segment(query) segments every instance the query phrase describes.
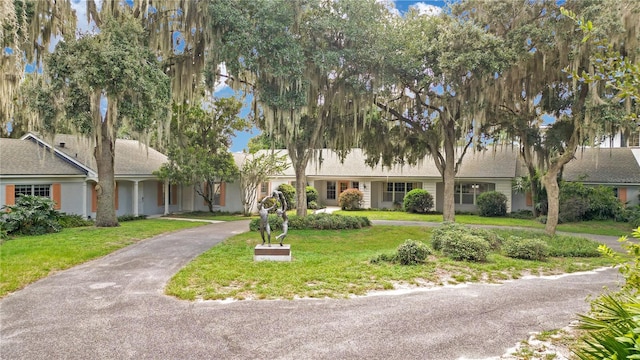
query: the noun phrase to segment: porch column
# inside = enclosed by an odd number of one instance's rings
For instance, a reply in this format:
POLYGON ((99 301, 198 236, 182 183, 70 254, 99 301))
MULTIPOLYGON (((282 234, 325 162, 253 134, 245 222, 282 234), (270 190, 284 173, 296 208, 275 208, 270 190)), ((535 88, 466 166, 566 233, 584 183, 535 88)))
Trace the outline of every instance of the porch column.
POLYGON ((139 207, 138 203, 139 193, 139 181, 135 180, 137 181, 134 181, 133 194, 133 215, 137 217, 139 214, 139 207))
POLYGON ((164 215, 168 215, 169 213, 169 199, 170 201, 169 192, 169 184, 168 180, 165 180, 164 185, 164 215))
POLYGON ((88 214, 87 213, 87 183, 85 180, 82 185, 82 217, 85 219, 87 219, 88 214))

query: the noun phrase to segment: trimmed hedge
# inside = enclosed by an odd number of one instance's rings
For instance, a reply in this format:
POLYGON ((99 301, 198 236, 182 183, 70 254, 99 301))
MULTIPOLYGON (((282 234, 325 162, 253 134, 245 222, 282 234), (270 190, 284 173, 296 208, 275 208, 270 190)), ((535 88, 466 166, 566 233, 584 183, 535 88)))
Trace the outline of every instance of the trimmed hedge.
MULTIPOLYGON (((296 215, 289 216, 289 221, 288 225, 289 230, 302 230, 307 229, 330 230, 353 229, 358 229, 371 226, 371 222, 368 218, 359 216, 346 216, 335 214, 320 213, 300 217, 296 215)), ((269 223, 272 230, 282 230, 282 218, 274 214, 270 214, 268 218, 269 223)), ((250 223, 250 230, 255 231, 259 231, 260 222, 260 218, 255 218, 250 223)))

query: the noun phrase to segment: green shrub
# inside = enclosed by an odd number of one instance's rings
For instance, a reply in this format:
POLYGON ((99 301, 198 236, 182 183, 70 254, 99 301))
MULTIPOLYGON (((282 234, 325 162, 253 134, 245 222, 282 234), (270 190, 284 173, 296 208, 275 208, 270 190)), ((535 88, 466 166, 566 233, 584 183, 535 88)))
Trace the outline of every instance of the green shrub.
POLYGON ((453 223, 445 223, 445 224, 432 230, 431 235, 431 245, 434 250, 442 251, 443 243, 450 238, 461 237, 467 235, 473 235, 485 240, 491 249, 496 250, 500 249, 503 240, 502 237, 493 230, 469 227, 461 224, 453 223))
POLYGON ((549 256, 558 257, 598 257, 602 255, 598 251, 599 244, 592 240, 577 236, 563 235, 556 234, 552 238, 547 235, 541 234, 540 238, 544 240, 549 246, 549 256))
POLYGON ((147 218, 147 215, 140 215, 136 216, 132 214, 126 214, 117 217, 118 222, 122 222, 139 220, 143 220, 147 218))
POLYGON ((510 218, 521 219, 534 219, 533 214, 534 213, 530 210, 517 210, 519 211, 511 212, 509 215, 510 218))
MULTIPOLYGON (((357 229, 372 226, 370 221, 367 217, 353 216, 346 216, 335 214, 320 213, 304 216, 306 217, 299 217, 295 215, 289 216, 289 230, 320 229, 340 230, 343 229, 357 229)), ((282 219, 274 214, 269 214, 268 219, 271 230, 282 230, 282 219)), ((260 222, 260 218, 255 218, 250 223, 250 230, 255 231, 259 230, 260 222)))
POLYGON ((285 199, 287 203, 287 207, 288 209, 292 209, 296 208, 296 191, 294 187, 288 184, 282 184, 277 187, 277 190, 282 192, 285 199))
POLYGON ((411 213, 426 213, 433 208, 434 203, 432 195, 427 192, 429 191, 422 189, 413 189, 406 194, 403 200, 403 203, 405 211, 411 213))
POLYGON ((442 249, 443 254, 455 260, 464 260, 480 262, 485 261, 489 252, 489 245, 487 241, 477 236, 470 234, 464 234, 460 236, 451 236, 444 239, 443 238, 442 249))
POLYGON ((306 197, 307 203, 309 208, 311 202, 317 202, 319 198, 319 194, 317 190, 314 187, 310 186, 306 186, 305 190, 306 192, 306 197))
POLYGON ((38 235, 60 231, 61 227, 58 221, 60 213, 54 209, 54 202, 50 198, 27 195, 22 195, 16 199, 15 205, 4 206, 2 209, 8 211, 0 216, 0 231, 9 235, 14 235, 18 234, 27 235, 38 235))
POLYGON ((486 217, 505 216, 507 209, 507 199, 506 195, 496 191, 490 191, 480 194, 477 198, 477 204, 479 211, 479 215, 486 217))
POLYGON ((348 189, 344 191, 339 195, 338 203, 340 207, 344 210, 355 210, 360 209, 363 199, 363 194, 360 190, 356 189, 348 189))
POLYGON ((438 251, 442 250, 442 245, 445 240, 452 236, 460 236, 469 233, 469 229, 465 226, 460 224, 454 223, 445 223, 445 224, 432 230, 431 235, 431 245, 433 249, 438 251))
POLYGON ((321 209, 320 205, 315 201, 311 201, 310 203, 309 201, 307 208, 310 210, 314 210, 321 209))
POLYGON ((81 215, 75 214, 70 214, 62 213, 60 216, 58 221, 62 228, 71 228, 80 227, 91 226, 95 223, 92 220, 84 219, 81 215))
POLYGON ((559 217, 558 219, 559 223, 565 223, 581 221, 581 220, 586 219, 586 214, 589 208, 589 200, 585 198, 579 197, 574 197, 561 200, 559 206, 559 217))
POLYGON ((397 261, 396 256, 396 254, 380 254, 370 260, 370 263, 375 264, 385 263, 386 262, 393 263, 397 261))
POLYGON ((421 242, 408 239, 402 244, 397 248, 397 253, 396 257, 398 262, 402 265, 414 265, 424 263, 428 255, 432 254, 430 250, 425 244, 421 242))
POLYGON ((513 258, 543 261, 549 256, 549 247, 546 242, 539 239, 524 239, 513 235, 506 240, 503 246, 503 250, 506 256, 513 258))
MULTIPOLYGON (((606 293, 591 301, 591 309, 588 315, 579 315, 580 320, 579 328, 586 330, 586 335, 581 338, 581 342, 572 349, 580 359, 640 359, 640 334, 638 330, 640 326, 640 299, 637 292, 640 285, 640 246, 637 242, 622 238, 622 246, 627 252, 627 257, 621 256, 606 246, 600 248, 603 254, 615 260, 621 265, 619 269, 625 278, 625 282, 619 291, 606 293), (629 255, 633 260, 629 262, 629 255)), ((640 241, 640 227, 632 235, 640 241)))
POLYGON ((561 182, 559 199, 560 203, 559 222, 574 222, 584 220, 601 220, 614 219, 620 216, 623 211, 623 206, 615 195, 612 188, 603 186, 589 187, 579 182, 561 182))

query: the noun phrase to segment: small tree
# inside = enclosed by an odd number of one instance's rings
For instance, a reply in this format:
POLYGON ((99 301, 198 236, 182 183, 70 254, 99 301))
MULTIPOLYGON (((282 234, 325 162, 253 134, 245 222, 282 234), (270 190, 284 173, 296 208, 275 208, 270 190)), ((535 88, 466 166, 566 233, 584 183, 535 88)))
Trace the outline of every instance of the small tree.
POLYGON ((203 198, 209 209, 212 213, 214 205, 219 204, 216 200, 220 194, 222 183, 234 181, 239 175, 239 171, 233 157, 228 151, 232 134, 237 131, 246 129, 248 125, 247 121, 238 117, 242 104, 239 100, 232 98, 215 99, 209 108, 199 104, 174 106, 172 122, 172 131, 175 135, 168 153, 169 162, 163 165, 157 174, 161 179, 166 179, 173 183, 180 183, 194 186, 194 191, 203 198))
POLYGON ((422 189, 413 189, 405 195, 403 201, 403 205, 406 212, 413 213, 425 213, 432 209, 434 204, 432 195, 427 192, 429 191, 422 189))
POLYGON ((248 217, 256 206, 257 196, 257 191, 259 184, 268 180, 270 176, 278 175, 285 171, 289 166, 286 159, 286 155, 279 155, 275 153, 262 153, 258 155, 246 155, 240 171, 241 200, 243 205, 243 214, 248 217))

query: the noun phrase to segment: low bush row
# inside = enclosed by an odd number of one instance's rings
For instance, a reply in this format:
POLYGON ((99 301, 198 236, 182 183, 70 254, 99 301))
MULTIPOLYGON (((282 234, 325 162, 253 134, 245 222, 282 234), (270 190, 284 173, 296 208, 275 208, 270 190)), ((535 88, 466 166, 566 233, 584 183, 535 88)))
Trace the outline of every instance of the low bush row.
MULTIPOLYGON (((293 230, 315 229, 324 230, 357 229, 372 226, 370 221, 367 217, 345 216, 334 214, 321 213, 319 214, 314 214, 301 217, 295 215, 289 216, 288 229, 293 230)), ((283 219, 271 213, 268 218, 269 225, 272 230, 281 230, 283 219)), ((255 218, 250 223, 250 230, 257 231, 260 227, 260 218, 255 218)))

